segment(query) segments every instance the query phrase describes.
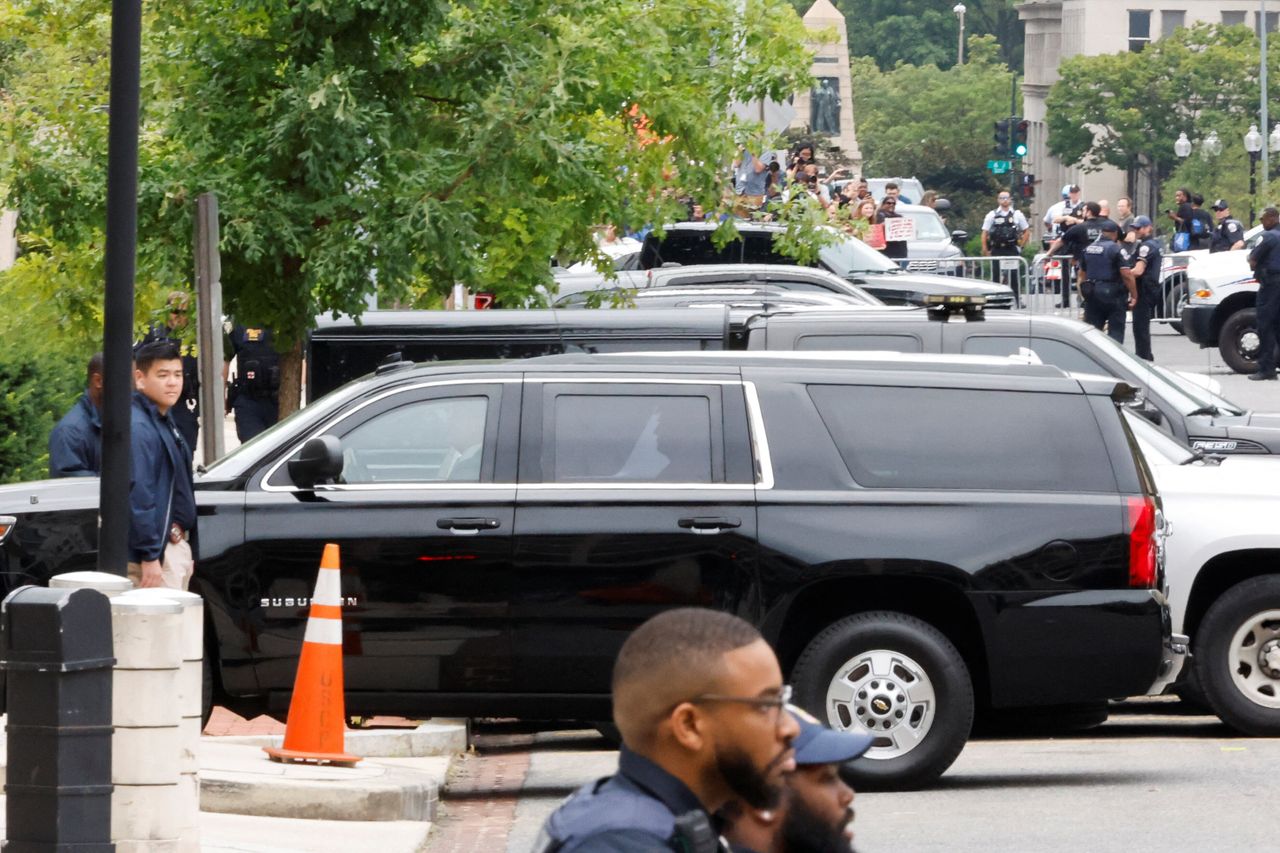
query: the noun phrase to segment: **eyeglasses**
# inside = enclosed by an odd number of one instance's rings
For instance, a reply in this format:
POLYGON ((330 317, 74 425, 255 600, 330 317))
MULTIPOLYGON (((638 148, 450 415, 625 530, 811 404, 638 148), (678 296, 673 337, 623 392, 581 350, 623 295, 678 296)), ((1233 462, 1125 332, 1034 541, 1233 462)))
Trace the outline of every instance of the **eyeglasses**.
POLYGON ((998 197, 999 202, 1000 201, 1010 200, 1010 196, 1006 195, 1002 195, 998 197))
POLYGON ((718 694, 702 694, 687 701, 693 704, 723 702, 746 705, 754 707, 762 713, 773 716, 775 720, 779 719, 781 710, 790 703, 793 691, 791 685, 784 685, 776 696, 737 697, 718 694))

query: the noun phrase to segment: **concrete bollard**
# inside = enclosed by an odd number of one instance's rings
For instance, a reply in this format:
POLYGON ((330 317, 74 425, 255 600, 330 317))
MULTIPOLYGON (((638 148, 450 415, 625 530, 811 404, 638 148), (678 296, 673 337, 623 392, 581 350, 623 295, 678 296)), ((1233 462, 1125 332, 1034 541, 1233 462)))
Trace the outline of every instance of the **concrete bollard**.
POLYGON ((60 589, 75 589, 84 588, 93 589, 106 595, 110 598, 133 589, 133 583, 126 577, 114 574, 95 571, 81 571, 56 575, 49 580, 49 588, 60 589))
POLYGON ((138 589, 128 595, 130 599, 151 599, 177 602, 182 608, 179 649, 181 660, 176 681, 176 697, 180 716, 177 737, 177 772, 178 790, 176 808, 178 824, 178 849, 184 851, 199 851, 199 750, 203 719, 203 678, 204 622, 202 597, 192 592, 161 588, 138 589))
POLYGON ((182 767, 179 694, 184 609, 179 602, 151 591, 135 590, 111 598, 113 640, 117 662, 114 684, 113 720, 116 728, 112 744, 114 791, 112 797, 111 836, 119 851, 175 851, 181 831, 179 775, 182 767))

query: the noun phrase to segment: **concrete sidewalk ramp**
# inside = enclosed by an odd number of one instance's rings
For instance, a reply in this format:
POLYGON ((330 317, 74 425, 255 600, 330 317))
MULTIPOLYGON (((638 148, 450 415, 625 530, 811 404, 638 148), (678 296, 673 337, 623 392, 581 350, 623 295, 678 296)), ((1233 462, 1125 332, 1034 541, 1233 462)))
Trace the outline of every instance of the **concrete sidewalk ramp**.
POLYGON ((353 768, 278 763, 269 760, 259 745, 222 743, 206 737, 201 744, 201 811, 267 817, 341 821, 433 821, 436 812, 439 792, 448 769, 449 757, 400 758, 389 764, 366 758, 353 768))
POLYGON ((413 821, 371 822, 287 819, 224 814, 202 813, 201 818, 201 853, 349 853, 362 850, 375 850, 381 853, 418 853, 425 850, 431 823, 413 821))

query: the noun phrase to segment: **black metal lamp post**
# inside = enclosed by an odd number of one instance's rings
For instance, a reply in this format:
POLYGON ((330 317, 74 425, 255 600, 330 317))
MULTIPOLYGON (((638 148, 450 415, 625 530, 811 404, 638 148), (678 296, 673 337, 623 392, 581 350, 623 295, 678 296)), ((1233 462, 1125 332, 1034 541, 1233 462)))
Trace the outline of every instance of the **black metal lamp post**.
POLYGON ((1250 184, 1249 188, 1250 202, 1249 225, 1253 226, 1255 222, 1257 185, 1256 179, 1257 165, 1261 157, 1263 138, 1256 125, 1251 125, 1244 137, 1244 145, 1250 159, 1250 184))

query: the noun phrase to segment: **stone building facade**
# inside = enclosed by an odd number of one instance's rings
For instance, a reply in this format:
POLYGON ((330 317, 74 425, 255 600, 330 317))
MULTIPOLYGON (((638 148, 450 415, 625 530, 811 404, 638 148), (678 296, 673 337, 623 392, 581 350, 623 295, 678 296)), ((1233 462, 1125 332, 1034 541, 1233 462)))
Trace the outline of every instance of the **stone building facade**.
MULTIPOLYGON (((1066 167, 1047 153, 1045 128, 1046 100, 1050 88, 1059 78, 1058 71, 1061 61, 1080 54, 1097 55, 1140 49, 1150 42, 1172 33, 1176 28, 1200 22, 1248 25, 1257 29, 1260 25, 1258 0, 1027 0, 1016 7, 1025 28, 1024 118, 1030 121, 1025 171, 1036 175, 1036 204, 1032 206, 1042 211, 1058 200, 1062 185, 1078 182, 1086 199, 1114 199, 1125 194, 1133 197, 1139 212, 1147 213, 1157 190, 1141 171, 1132 175, 1111 167, 1088 173, 1076 167, 1066 167)), ((1275 32, 1280 14, 1280 2, 1275 3, 1276 11, 1267 12, 1267 31, 1275 32)))

